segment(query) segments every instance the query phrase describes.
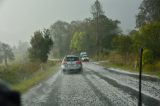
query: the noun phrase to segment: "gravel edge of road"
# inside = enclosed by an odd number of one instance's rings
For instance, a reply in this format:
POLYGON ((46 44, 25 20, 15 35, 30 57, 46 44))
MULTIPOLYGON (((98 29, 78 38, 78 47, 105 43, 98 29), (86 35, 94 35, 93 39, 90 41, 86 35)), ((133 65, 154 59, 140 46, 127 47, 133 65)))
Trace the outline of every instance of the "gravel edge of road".
MULTIPOLYGON (((121 87, 119 88, 125 92, 126 92, 126 89, 131 95, 135 95, 133 96, 138 97, 138 91, 128 86, 124 85, 121 84, 114 80, 103 76, 96 72, 92 72, 94 73, 99 77, 104 80, 106 81, 112 85, 116 87, 121 87)), ((150 97, 150 96, 143 93, 142 92, 143 100, 145 103, 150 105, 151 106, 155 104, 159 104, 159 100, 156 98, 150 97)))
MULTIPOLYGON (((121 69, 121 68, 107 67, 104 66, 97 62, 91 62, 94 64, 99 65, 105 69, 106 70, 108 70, 118 74, 128 75, 129 76, 137 78, 139 77, 138 73, 131 72, 126 70, 121 69)), ((160 78, 157 76, 153 75, 143 74, 142 78, 144 79, 142 80, 149 80, 156 81, 154 80, 158 81, 156 80, 160 81, 160 78)))

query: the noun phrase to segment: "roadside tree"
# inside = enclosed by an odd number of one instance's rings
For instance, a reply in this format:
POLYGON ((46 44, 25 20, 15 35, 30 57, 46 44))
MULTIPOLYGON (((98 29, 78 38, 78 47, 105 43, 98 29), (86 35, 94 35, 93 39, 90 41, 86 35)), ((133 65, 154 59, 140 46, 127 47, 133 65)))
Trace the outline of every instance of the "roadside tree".
POLYGON ((160 21, 160 0, 143 0, 139 8, 140 10, 136 18, 136 23, 137 27, 140 27, 148 23, 150 23, 156 21, 160 21))
POLYGON ((35 60, 37 60, 44 63, 45 62, 47 61, 48 57, 48 55, 53 45, 53 42, 50 36, 49 31, 48 29, 45 29, 44 32, 38 31, 35 32, 33 37, 32 37, 30 42, 31 46, 29 49, 29 58, 34 61, 35 60))
POLYGON ((8 44, 2 43, 0 43, 0 61, 3 62, 3 60, 6 66, 8 65, 8 60, 14 60, 14 53, 13 53, 11 48, 8 44))

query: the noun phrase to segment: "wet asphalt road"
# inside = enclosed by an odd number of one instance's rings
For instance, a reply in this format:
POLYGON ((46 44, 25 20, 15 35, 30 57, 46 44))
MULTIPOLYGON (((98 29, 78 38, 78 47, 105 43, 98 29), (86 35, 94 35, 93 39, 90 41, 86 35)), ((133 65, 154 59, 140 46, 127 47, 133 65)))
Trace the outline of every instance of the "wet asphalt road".
MULTIPOLYGON (((137 106, 138 102, 138 76, 134 74, 120 72, 112 69, 105 69, 104 67, 97 65, 93 63, 86 63, 82 65, 84 69, 83 73, 68 74, 64 74, 61 70, 56 74, 44 81, 43 81, 39 84, 31 89, 22 96, 23 106, 137 106)), ((152 78, 145 76, 143 78, 142 90, 143 102, 143 106, 160 106, 160 80, 155 78, 152 78)))

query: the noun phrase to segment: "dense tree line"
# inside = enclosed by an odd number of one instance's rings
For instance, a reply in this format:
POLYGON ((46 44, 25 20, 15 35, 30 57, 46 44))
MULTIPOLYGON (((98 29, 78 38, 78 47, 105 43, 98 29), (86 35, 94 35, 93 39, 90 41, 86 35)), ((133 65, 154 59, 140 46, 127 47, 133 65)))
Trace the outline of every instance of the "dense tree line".
POLYGON ((139 12, 136 18, 136 21, 137 27, 140 27, 146 24, 156 21, 160 21, 160 0, 143 0, 139 8, 140 11, 139 12))
MULTIPOLYGON (((53 41, 51 44, 54 42, 53 48, 51 52, 51 54, 55 57, 62 57, 67 54, 73 53, 77 53, 78 54, 83 51, 86 51, 89 55, 93 56, 98 55, 102 55, 109 52, 114 51, 120 54, 124 59, 127 63, 127 59, 129 59, 131 55, 135 56, 135 61, 141 47, 145 48, 144 55, 145 63, 149 63, 153 62, 153 59, 158 59, 160 56, 160 21, 160 15, 159 0, 153 0, 155 1, 148 0, 144 0, 141 4, 136 19, 137 28, 132 30, 129 34, 123 34, 118 26, 121 23, 117 20, 113 20, 107 17, 104 12, 101 3, 97 0, 96 0, 94 4, 91 7, 91 11, 92 17, 90 17, 80 21, 73 21, 69 23, 67 22, 62 21, 58 21, 51 25, 48 29, 49 36, 53 41)), ((34 49, 34 37, 40 37, 38 41, 44 39, 43 33, 39 31, 35 32, 34 36, 31 41, 31 44, 34 49)), ((37 43, 37 45, 42 45, 38 47, 43 47, 44 43, 37 43)), ((40 55, 36 49, 35 50, 36 54, 35 56, 40 55)), ((51 49, 49 49, 45 52, 48 54, 51 49)), ((42 61, 46 61, 47 55, 44 56, 45 59, 42 61)), ((39 52, 43 52, 43 50, 39 52)), ((32 56, 34 57, 34 55, 30 55, 32 56)), ((32 52, 32 50, 29 51, 32 52)))
POLYGON ((145 64, 150 63, 150 64, 159 59, 160 57, 160 1, 158 0, 143 0, 139 8, 140 10, 136 18, 137 24, 137 29, 132 31, 127 35, 124 36, 120 35, 114 38, 113 42, 112 42, 114 47, 118 52, 123 54, 123 56, 129 53, 129 52, 133 54, 134 53, 135 55, 139 53, 139 49, 142 47, 144 48, 143 59, 143 63, 145 64))
POLYGON ((78 53, 82 51, 86 51, 87 52, 91 55, 95 55, 98 53, 96 52, 101 53, 111 49, 112 47, 112 39, 121 32, 120 27, 119 29, 118 24, 121 23, 117 20, 113 20, 109 18, 105 15, 102 7, 99 1, 96 1, 91 7, 91 13, 93 16, 94 17, 87 18, 81 21, 73 21, 70 23, 65 22, 61 21, 58 21, 52 25, 51 26, 49 29, 53 40, 54 41, 53 54, 53 55, 57 57, 61 57, 67 54, 72 53, 78 53))

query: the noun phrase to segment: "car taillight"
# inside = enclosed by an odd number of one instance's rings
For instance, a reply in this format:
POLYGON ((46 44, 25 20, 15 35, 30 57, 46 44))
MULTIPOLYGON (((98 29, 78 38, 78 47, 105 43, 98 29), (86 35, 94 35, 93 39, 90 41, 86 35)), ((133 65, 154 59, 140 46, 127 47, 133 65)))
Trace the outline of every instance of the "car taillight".
POLYGON ((81 61, 77 61, 76 64, 82 64, 81 61))
POLYGON ((62 61, 62 64, 67 64, 67 62, 66 61, 62 61))

